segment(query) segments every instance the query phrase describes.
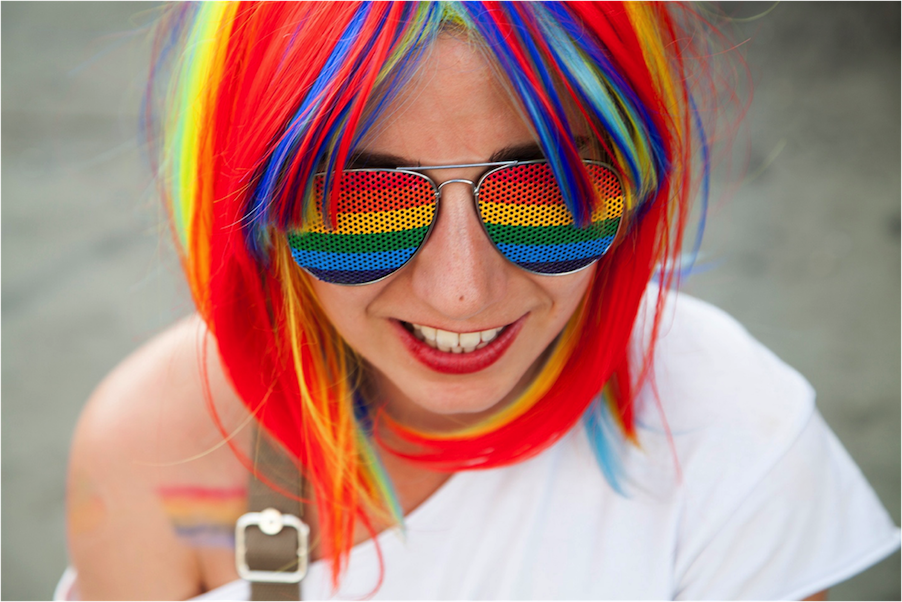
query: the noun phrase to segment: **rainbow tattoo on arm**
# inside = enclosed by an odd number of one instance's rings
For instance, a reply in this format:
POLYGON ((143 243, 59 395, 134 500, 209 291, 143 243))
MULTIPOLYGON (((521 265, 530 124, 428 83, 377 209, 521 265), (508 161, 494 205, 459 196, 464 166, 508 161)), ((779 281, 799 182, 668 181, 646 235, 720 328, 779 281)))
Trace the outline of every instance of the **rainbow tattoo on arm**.
POLYGON ((235 542, 234 533, 236 520, 246 512, 248 490, 244 487, 231 488, 188 486, 164 486, 157 490, 165 512, 171 520, 176 535, 190 546, 197 548, 234 548, 235 542))

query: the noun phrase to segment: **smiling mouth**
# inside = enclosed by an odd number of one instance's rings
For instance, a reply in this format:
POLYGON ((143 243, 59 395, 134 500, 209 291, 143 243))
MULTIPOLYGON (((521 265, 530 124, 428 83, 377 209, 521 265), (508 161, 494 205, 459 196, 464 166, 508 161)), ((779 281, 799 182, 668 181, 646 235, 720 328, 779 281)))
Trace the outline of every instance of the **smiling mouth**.
POLYGON ((402 342, 415 359, 432 370, 448 374, 466 374, 476 372, 487 368, 499 360, 511 346, 521 330, 528 316, 528 313, 509 325, 477 332, 463 333, 443 330, 398 320, 390 320, 395 326, 402 342))
POLYGON ((430 347, 446 353, 468 354, 487 346, 499 336, 510 325, 474 332, 462 333, 444 330, 422 325, 402 321, 401 324, 420 341, 424 342, 430 347))

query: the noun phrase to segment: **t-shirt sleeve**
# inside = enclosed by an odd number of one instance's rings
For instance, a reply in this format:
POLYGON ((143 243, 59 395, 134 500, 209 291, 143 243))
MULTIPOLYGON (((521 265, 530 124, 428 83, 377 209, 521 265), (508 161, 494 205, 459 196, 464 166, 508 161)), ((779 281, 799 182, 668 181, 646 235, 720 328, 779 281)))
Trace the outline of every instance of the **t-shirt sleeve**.
POLYGON ((677 576, 676 599, 801 599, 845 580, 891 553, 900 546, 900 534, 864 477, 816 410, 794 441, 747 494, 738 499, 728 517, 689 558, 683 558, 682 569, 677 576))
MULTIPOLYGON (((676 599, 802 599, 849 578, 900 547, 900 534, 869 484, 815 408, 815 391, 799 373, 783 362, 727 314, 699 300, 681 295, 669 310, 656 348, 655 377, 661 411, 642 414, 650 426, 643 441, 647 456, 668 442, 680 465, 677 520, 673 543, 672 593, 676 599), (666 424, 654 417, 658 412, 666 417, 666 424), (656 433, 670 433, 670 441, 656 433)), ((650 478, 641 481, 650 488, 650 478)))

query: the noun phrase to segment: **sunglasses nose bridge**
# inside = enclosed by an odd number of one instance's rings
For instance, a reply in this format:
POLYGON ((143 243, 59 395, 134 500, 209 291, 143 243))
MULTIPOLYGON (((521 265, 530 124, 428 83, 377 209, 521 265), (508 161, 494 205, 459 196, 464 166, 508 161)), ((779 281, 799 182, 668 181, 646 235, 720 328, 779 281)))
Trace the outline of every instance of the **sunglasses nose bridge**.
POLYGON ((476 188, 476 184, 472 180, 466 179, 459 178, 453 179, 446 180, 437 186, 437 189, 440 197, 445 186, 452 183, 462 183, 467 184, 471 187, 475 194, 476 188))
POLYGON ((442 197, 444 193, 444 187, 449 184, 458 183, 469 185, 472 195, 472 200, 475 207, 478 203, 479 187, 477 183, 471 180, 462 178, 452 178, 444 181, 437 185, 436 186, 436 200, 441 204, 442 197))

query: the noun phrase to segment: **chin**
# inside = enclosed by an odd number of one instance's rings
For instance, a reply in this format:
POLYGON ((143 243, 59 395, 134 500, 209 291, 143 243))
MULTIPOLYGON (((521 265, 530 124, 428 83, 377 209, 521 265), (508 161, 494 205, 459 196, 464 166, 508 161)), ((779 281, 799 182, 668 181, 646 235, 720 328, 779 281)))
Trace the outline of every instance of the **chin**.
POLYGON ((376 387, 382 392, 381 398, 393 400, 387 408, 390 416, 404 425, 419 430, 448 430, 470 425, 480 421, 516 399, 521 390, 520 384, 524 379, 517 379, 512 382, 484 383, 424 383, 414 387, 408 379, 408 386, 398 386, 394 382, 405 382, 390 380, 383 375, 376 387))
POLYGON ((422 410, 443 416, 453 416, 458 414, 467 415, 476 415, 489 413, 498 408, 503 400, 503 396, 497 395, 489 395, 478 393, 455 395, 431 395, 412 402, 422 410))

